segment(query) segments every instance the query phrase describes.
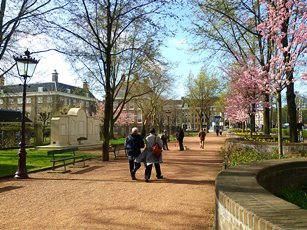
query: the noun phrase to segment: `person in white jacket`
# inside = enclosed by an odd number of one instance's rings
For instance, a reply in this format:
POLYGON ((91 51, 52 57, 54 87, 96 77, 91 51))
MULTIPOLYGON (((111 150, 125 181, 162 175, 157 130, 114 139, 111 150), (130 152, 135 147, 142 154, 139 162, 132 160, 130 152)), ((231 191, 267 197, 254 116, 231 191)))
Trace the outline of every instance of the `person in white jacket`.
POLYGON ((156 157, 152 152, 152 147, 155 142, 158 143, 159 147, 162 148, 162 140, 156 135, 156 131, 153 127, 150 131, 150 133, 146 138, 146 146, 144 150, 140 156, 136 159, 136 162, 144 162, 146 167, 145 170, 145 176, 144 178, 146 182, 149 182, 151 175, 152 168, 153 164, 155 166, 156 174, 157 179, 162 179, 164 178, 161 172, 160 163, 163 163, 162 157, 162 153, 159 157, 156 157))

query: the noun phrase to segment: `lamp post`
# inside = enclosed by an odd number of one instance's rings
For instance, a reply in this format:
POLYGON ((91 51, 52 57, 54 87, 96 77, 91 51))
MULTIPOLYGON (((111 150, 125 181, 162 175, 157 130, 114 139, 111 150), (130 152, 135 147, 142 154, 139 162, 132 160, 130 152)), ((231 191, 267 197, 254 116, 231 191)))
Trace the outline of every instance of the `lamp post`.
POLYGON ((25 138, 25 114, 26 94, 27 80, 32 77, 35 70, 36 66, 39 61, 31 57, 30 58, 30 53, 27 49, 24 54, 26 55, 21 55, 18 57, 13 57, 16 62, 18 73, 22 78, 23 82, 23 95, 22 108, 21 129, 21 136, 20 147, 18 155, 19 156, 18 161, 18 166, 17 170, 15 174, 15 178, 20 179, 24 179, 28 178, 28 176, 26 166, 26 151, 25 147, 26 143, 25 138))
POLYGON ((169 110, 166 111, 167 118, 168 132, 169 136, 171 132, 170 127, 170 115, 171 111, 169 110))

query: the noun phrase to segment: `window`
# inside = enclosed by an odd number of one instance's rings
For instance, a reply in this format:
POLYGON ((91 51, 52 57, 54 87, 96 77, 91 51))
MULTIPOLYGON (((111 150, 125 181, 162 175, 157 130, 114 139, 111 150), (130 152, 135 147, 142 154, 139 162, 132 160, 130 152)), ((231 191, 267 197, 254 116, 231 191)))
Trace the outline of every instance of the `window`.
POLYGON ((43 92, 43 89, 45 88, 41 87, 38 87, 38 92, 43 92))
POLYGON ((67 94, 68 93, 71 93, 71 89, 66 89, 67 94))
POLYGON ((47 98, 47 103, 52 103, 52 98, 53 97, 49 96, 47 98))
POLYGON ((23 103, 23 99, 21 98, 17 98, 17 104, 22 104, 23 103))
POLYGON ((27 97, 26 99, 26 103, 29 104, 31 104, 31 98, 27 97))
POLYGON ((129 104, 129 110, 134 110, 134 104, 135 103, 131 102, 129 104))
POLYGON ((137 118, 137 122, 140 123, 142 122, 142 112, 140 111, 138 111, 137 118))
POLYGON ((20 106, 15 109, 18 111, 22 111, 22 106, 21 108, 20 106))
POLYGON ((134 122, 134 112, 129 112, 129 122, 134 122))
POLYGON ((9 104, 12 104, 10 105, 14 104, 14 99, 13 98, 9 98, 9 104))
POLYGON ((43 97, 38 97, 37 100, 38 103, 43 103, 43 97))
POLYGON ((3 99, 0 99, 0 104, 4 104, 4 103, 3 99))

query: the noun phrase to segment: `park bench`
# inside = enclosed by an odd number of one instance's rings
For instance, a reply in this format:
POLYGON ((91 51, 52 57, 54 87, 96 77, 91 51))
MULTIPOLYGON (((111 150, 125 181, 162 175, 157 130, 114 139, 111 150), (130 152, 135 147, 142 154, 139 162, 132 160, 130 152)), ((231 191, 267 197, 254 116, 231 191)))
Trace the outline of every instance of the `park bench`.
POLYGON ((85 137, 79 137, 78 139, 77 137, 78 144, 81 145, 83 140, 87 140, 87 138, 85 137))
MULTIPOLYGON (((60 166, 64 166, 64 172, 66 172, 66 165, 71 164, 75 165, 76 162, 83 162, 83 167, 85 167, 85 161, 84 156, 78 156, 74 153, 79 150, 77 149, 79 148, 65 148, 67 149, 52 150, 47 152, 48 156, 51 156, 52 158, 51 162, 53 163, 52 170, 54 170, 58 162, 63 162, 63 165, 60 166), (80 159, 77 161, 75 160, 80 159)), ((58 164, 57 166, 59 166, 58 164)))
POLYGON ((115 160, 119 155, 119 153, 121 150, 125 150, 125 156, 127 156, 126 150, 124 145, 122 144, 118 144, 116 145, 109 145, 109 152, 113 152, 114 154, 115 160))

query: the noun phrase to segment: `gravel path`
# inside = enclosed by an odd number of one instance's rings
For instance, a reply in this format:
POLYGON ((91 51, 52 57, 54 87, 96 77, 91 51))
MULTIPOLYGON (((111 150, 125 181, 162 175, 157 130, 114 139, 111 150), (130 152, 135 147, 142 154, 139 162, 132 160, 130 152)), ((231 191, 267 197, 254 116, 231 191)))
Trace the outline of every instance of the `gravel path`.
POLYGON ((188 150, 179 152, 174 143, 170 143, 170 151, 163 151, 164 162, 161 166, 162 172, 166 179, 157 181, 154 169, 150 183, 144 183, 144 169, 143 165, 137 173, 138 181, 131 181, 128 169, 128 163, 125 157, 114 160, 112 154, 108 163, 97 159, 85 162, 89 166, 85 168, 72 168, 70 173, 56 173, 49 171, 30 173, 30 179, 23 180, 5 179, 0 180, 0 229, 203 229, 211 229, 214 219, 214 208, 215 204, 214 185, 216 176, 222 168, 222 159, 219 155, 219 149, 224 144, 225 137, 217 137, 212 133, 208 133, 204 150, 200 150, 197 137, 185 137, 184 142, 188 150))

